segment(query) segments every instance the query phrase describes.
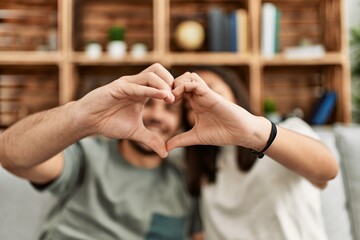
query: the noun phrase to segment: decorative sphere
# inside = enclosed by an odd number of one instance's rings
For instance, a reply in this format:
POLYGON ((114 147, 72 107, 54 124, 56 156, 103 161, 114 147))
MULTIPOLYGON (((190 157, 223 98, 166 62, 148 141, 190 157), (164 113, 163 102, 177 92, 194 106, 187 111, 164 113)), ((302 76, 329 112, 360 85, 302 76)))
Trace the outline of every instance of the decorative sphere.
POLYGON ((199 49, 202 45, 204 41, 205 36, 205 32, 203 26, 199 23, 195 21, 184 21, 177 25, 177 26, 175 30, 175 38, 177 45, 181 48, 185 50, 195 50, 199 49))

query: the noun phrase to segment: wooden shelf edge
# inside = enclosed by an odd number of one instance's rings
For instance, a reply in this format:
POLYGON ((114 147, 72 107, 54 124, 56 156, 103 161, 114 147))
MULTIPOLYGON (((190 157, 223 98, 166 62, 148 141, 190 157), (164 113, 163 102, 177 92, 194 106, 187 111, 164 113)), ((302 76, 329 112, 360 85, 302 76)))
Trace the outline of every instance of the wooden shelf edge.
POLYGON ((0 65, 52 65, 57 64, 60 62, 62 58, 60 53, 58 52, 30 52, 32 51, 26 52, 13 52, 7 51, 9 52, 0 52, 0 65))
POLYGON ((89 58, 84 52, 75 52, 71 54, 71 60, 74 64, 87 66, 88 65, 102 65, 109 66, 123 64, 131 64, 135 65, 146 64, 150 64, 154 63, 158 61, 158 59, 154 53, 150 53, 142 57, 133 57, 128 54, 121 58, 117 59, 112 58, 110 57, 105 53, 102 54, 99 58, 93 59, 89 58))
POLYGON ((290 59, 281 54, 275 56, 271 58, 269 58, 261 57, 261 64, 264 66, 278 66, 299 65, 333 65, 342 64, 343 60, 343 55, 340 53, 326 53, 323 57, 319 58, 308 58, 290 59))
POLYGON ((161 54, 151 53, 141 58, 135 58, 127 55, 119 59, 115 59, 111 58, 104 53, 103 55, 98 58, 94 59, 87 57, 85 53, 81 52, 73 53, 71 58, 74 63, 78 65, 106 65, 129 64, 133 64, 137 65, 142 64, 150 64, 158 62, 168 65, 194 64, 197 65, 201 64, 202 65, 208 64, 210 65, 214 64, 225 65, 247 65, 251 62, 250 55, 231 53, 168 53, 163 56, 159 56, 161 54))
POLYGON ((251 61, 252 56, 248 54, 228 53, 222 53, 169 53, 165 56, 167 64, 174 65, 186 65, 190 64, 195 65, 249 65, 251 61))

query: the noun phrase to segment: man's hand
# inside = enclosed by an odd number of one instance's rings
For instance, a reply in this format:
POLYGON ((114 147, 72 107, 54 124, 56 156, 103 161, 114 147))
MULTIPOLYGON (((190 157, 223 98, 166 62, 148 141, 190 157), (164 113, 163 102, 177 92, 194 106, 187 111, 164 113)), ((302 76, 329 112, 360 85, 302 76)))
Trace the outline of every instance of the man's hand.
POLYGON ((194 127, 189 131, 176 136, 169 140, 167 144, 168 150, 178 147, 193 145, 239 145, 251 148, 261 148, 261 146, 257 147, 259 141, 255 141, 257 137, 252 135, 256 132, 251 127, 259 125, 253 124, 260 119, 239 106, 229 101, 210 89, 202 79, 195 73, 186 73, 175 79, 173 93, 176 99, 175 101, 179 101, 184 96, 188 99, 195 114, 196 120, 194 127))
POLYGON ((110 138, 125 139, 129 139, 143 143, 158 153, 161 157, 165 157, 167 153, 166 147, 164 141, 156 134, 148 130, 144 125, 142 119, 142 110, 148 98, 162 99, 168 103, 173 103, 175 99, 171 91, 174 79, 170 73, 160 64, 154 64, 137 75, 122 77, 109 84, 94 90, 76 102, 75 113, 76 121, 80 128, 92 128, 94 133, 98 133, 110 138))

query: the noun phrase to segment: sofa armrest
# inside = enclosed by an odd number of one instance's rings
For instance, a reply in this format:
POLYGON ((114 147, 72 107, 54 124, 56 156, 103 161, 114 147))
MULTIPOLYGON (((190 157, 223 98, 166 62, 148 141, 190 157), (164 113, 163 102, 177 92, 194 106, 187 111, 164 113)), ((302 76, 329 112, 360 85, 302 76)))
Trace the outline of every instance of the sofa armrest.
MULTIPOLYGON (((348 209, 347 206, 347 200, 343 180, 341 168, 336 178, 329 182, 327 188, 322 191, 321 196, 323 217, 324 219, 325 227, 329 240, 339 240, 337 239, 349 240, 353 239, 351 232, 351 227, 348 209)), ((321 141, 326 144, 335 156, 341 166, 341 160, 336 144, 334 127, 322 126, 320 127, 314 127, 314 129, 319 136, 321 141)))
POLYGON ((0 211, 1 215, 0 220, 0 239, 15 240, 21 239, 32 240, 38 239, 41 226, 49 209, 55 202, 55 198, 48 193, 39 193, 31 186, 29 182, 25 180, 12 175, 0 166, 0 211))

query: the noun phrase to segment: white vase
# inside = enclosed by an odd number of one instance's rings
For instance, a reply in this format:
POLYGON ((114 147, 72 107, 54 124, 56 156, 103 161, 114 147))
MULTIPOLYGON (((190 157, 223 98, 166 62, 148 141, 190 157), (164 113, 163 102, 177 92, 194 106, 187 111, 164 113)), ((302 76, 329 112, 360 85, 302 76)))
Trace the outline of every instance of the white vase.
POLYGON ((126 50, 127 46, 125 42, 123 41, 112 41, 108 43, 107 49, 108 51, 108 55, 112 58, 121 58, 126 54, 126 50))
POLYGON ((136 43, 132 45, 131 50, 130 52, 132 57, 136 58, 140 58, 144 57, 147 53, 147 48, 145 44, 141 43, 136 43))
POLYGON ((102 48, 100 44, 96 43, 90 43, 86 45, 85 51, 87 56, 92 59, 96 59, 100 57, 102 53, 102 48))

